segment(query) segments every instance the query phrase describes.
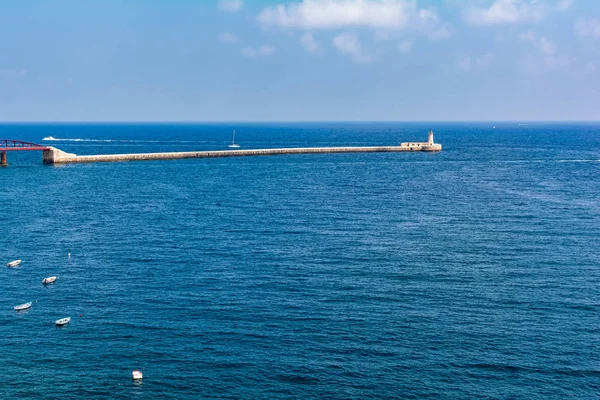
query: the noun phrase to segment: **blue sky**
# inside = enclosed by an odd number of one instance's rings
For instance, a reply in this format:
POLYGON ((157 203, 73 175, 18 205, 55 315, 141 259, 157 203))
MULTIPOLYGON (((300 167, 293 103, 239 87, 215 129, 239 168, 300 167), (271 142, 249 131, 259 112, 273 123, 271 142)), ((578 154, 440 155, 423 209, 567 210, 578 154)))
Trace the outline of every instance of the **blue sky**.
POLYGON ((0 0, 0 121, 305 121, 600 120, 600 1, 586 0, 209 0, 87 1, 83 0, 27 1, 0 0))

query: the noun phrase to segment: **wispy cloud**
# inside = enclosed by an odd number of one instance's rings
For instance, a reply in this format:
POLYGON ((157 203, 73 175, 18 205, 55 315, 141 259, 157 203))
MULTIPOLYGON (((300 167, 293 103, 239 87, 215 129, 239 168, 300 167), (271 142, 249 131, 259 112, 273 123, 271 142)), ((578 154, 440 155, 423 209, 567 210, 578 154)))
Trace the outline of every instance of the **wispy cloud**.
POLYGON ((307 52, 311 53, 315 53, 319 52, 320 48, 319 44, 317 42, 312 33, 306 33, 300 37, 300 42, 307 52))
POLYGON ((411 41, 407 40, 402 40, 397 46, 398 51, 402 53, 408 53, 412 50, 413 44, 411 41))
POLYGON ((244 4, 244 0, 219 0, 219 6, 221 10, 234 13, 240 11, 244 4))
POLYGON ((519 39, 522 41, 530 44, 537 49, 542 58, 541 59, 529 55, 523 59, 522 63, 526 70, 530 72, 538 72, 544 68, 549 69, 554 69, 568 67, 570 64, 570 60, 566 55, 557 53, 557 49, 555 43, 543 36, 539 36, 530 30, 519 35, 519 39))
POLYGON ((235 43, 239 41, 239 38, 234 34, 227 32, 220 34, 218 38, 218 39, 220 42, 227 43, 235 43))
POLYGON ((276 48, 272 46, 267 45, 263 45, 255 48, 249 47, 241 49, 241 54, 247 57, 253 58, 264 57, 273 56, 276 52, 276 48))
POLYGON ((334 46, 340 54, 350 57, 355 63, 365 64, 374 62, 378 58, 374 55, 365 53, 359 40, 356 34, 346 32, 336 35, 333 39, 333 44, 334 46))
POLYGON ((433 38, 442 38, 451 35, 451 30, 448 25, 443 23, 437 13, 431 9, 419 8, 416 0, 303 0, 284 4, 280 4, 264 8, 257 18, 263 26, 275 26, 280 28, 314 30, 321 29, 331 29, 366 28, 380 30, 394 30, 411 29, 420 31, 433 38))
POLYGON ((551 13, 557 11, 564 11, 570 8, 573 0, 561 0, 557 2, 552 1, 528 0, 495 0, 492 4, 486 7, 469 6, 464 12, 464 16, 467 22, 476 25, 493 25, 512 24, 532 22, 538 22, 544 19, 551 13))
POLYGON ((561 0, 557 3, 556 8, 559 11, 565 11, 569 9, 570 9, 573 4, 574 0, 561 0))
POLYGON ((600 39, 600 18, 589 18, 591 19, 580 18, 575 24, 575 30, 577 34, 581 37, 589 37, 595 39, 600 39))
POLYGON ((490 67, 494 61, 496 57, 493 53, 485 53, 485 54, 474 57, 467 55, 460 55, 456 60, 455 64, 458 69, 465 72, 469 72, 478 69, 482 69, 490 67))
POLYGON ((461 55, 456 59, 455 63, 456 67, 460 70, 467 72, 472 70, 472 60, 471 56, 467 55, 461 55))
POLYGON ((556 47, 554 43, 544 36, 538 37, 533 31, 528 31, 519 35, 519 40, 530 43, 536 48, 544 55, 552 55, 556 53, 556 47))

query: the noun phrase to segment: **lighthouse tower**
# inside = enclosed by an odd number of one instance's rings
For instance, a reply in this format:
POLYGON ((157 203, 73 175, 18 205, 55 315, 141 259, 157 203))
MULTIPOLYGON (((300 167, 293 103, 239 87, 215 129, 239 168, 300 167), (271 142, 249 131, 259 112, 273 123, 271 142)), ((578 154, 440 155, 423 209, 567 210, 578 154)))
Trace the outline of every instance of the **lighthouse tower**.
POLYGON ((428 145, 431 146, 434 144, 434 135, 433 130, 430 130, 428 134, 428 145))

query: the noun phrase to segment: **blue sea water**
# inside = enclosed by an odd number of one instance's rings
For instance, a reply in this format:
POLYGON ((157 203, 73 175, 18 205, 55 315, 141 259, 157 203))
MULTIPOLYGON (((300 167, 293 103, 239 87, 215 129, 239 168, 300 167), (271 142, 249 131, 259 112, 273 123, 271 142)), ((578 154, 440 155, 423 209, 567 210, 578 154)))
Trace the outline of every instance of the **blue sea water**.
POLYGON ((320 398, 343 399, 388 398, 525 398, 530 399, 597 398, 600 388, 600 124, 495 123, 411 124, 8 124, 0 125, 0 137, 46 143, 79 154, 226 149, 233 128, 243 148, 397 144, 402 141, 424 140, 430 126, 445 149, 440 153, 327 154, 43 166, 40 152, 8 153, 10 167, 0 169, 0 349, 0 399, 48 398, 183 399, 212 398, 320 398), (131 370, 144 368, 144 382, 132 383, 131 370), (32 309, 16 314, 12 306, 34 300, 32 309), (53 321, 70 315, 73 319, 67 327, 57 328, 53 321), (43 288, 41 279, 58 274, 57 283, 43 288), (18 269, 4 267, 12 259, 24 260, 18 269), (46 136, 69 140, 42 142, 46 136))

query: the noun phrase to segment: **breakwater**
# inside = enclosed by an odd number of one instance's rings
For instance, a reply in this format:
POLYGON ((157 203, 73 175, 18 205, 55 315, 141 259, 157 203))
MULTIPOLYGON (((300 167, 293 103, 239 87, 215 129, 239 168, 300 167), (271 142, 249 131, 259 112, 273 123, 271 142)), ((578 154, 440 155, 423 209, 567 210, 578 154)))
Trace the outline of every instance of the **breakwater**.
POLYGON ((72 163, 113 162, 126 161, 159 160, 201 158, 235 157, 248 156, 260 156, 294 154, 313 154, 336 153, 357 153, 380 152, 400 152, 423 151, 441 151, 441 145, 439 150, 428 150, 423 147, 413 146, 379 146, 375 147, 333 147, 311 148, 285 148, 263 149, 235 150, 211 151, 183 152, 143 153, 121 154, 89 155, 78 155, 65 152, 53 147, 43 152, 43 161, 47 164, 72 163))
POLYGON ((43 162, 47 164, 76 163, 111 162, 178 159, 231 157, 297 154, 315 154, 348 153, 403 152, 415 152, 419 151, 430 152, 442 151, 442 145, 433 142, 433 132, 429 131, 428 142, 406 142, 396 146, 345 147, 321 147, 299 148, 282 148, 260 149, 180 152, 141 153, 123 154, 79 155, 68 153, 54 147, 50 147, 43 151, 43 162))

